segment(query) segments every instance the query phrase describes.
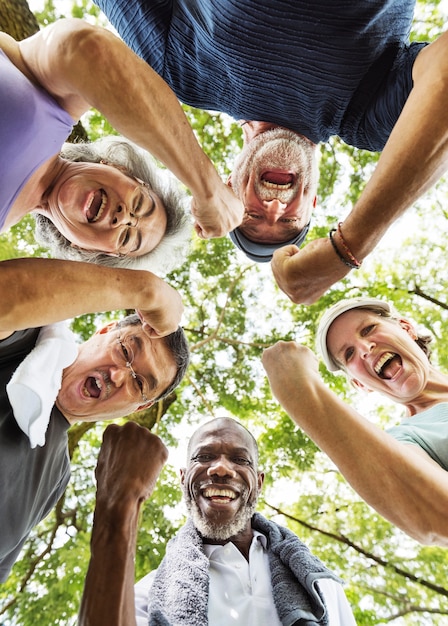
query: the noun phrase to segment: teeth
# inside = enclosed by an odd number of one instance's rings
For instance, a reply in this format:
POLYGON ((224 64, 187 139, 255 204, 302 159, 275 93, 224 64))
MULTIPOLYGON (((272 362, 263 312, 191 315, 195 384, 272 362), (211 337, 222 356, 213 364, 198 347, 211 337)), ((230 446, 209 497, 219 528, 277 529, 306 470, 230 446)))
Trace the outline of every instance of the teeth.
POLYGON ((273 183, 268 181, 263 180, 263 183, 264 187, 271 189, 276 189, 287 190, 291 188, 293 183, 289 182, 284 184, 273 183))
POLYGON ((213 496, 227 497, 233 500, 236 496, 234 492, 230 490, 226 489, 209 488, 204 491, 204 496, 208 498, 215 497, 213 496))
POLYGON ((380 374, 385 363, 395 357, 395 353, 387 352, 381 357, 375 366, 375 371, 378 375, 380 374))
MULTIPOLYGON (((100 190, 101 196, 101 204, 95 217, 91 219, 91 223, 96 222, 101 218, 103 212, 107 202, 107 197, 104 191, 105 190, 100 190)), ((89 210, 93 201, 95 196, 93 195, 92 194, 92 198, 88 207, 89 210)))
POLYGON ((99 220, 103 212, 107 202, 107 197, 104 191, 102 190, 101 189, 101 194, 102 200, 101 205, 97 214, 93 221, 95 222, 99 220))
MULTIPOLYGON (((92 377, 96 386, 101 393, 101 391, 103 386, 102 384, 102 380, 97 378, 94 378, 92 377)), ((92 395, 89 391, 85 385, 82 390, 83 395, 86 397, 92 397, 92 395)))

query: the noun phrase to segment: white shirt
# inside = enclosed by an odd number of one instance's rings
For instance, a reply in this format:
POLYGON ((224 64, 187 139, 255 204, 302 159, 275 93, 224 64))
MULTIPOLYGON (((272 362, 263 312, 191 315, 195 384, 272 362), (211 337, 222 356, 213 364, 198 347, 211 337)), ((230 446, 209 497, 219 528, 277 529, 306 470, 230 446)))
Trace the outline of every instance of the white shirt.
MULTIPOLYGON (((249 553, 249 563, 232 542, 222 545, 204 544, 204 551, 210 561, 210 584, 208 610, 209 626, 282 626, 276 610, 273 597, 268 555, 265 549, 266 538, 255 530, 249 553)), ((318 585, 324 597, 329 617, 329 626, 357 626, 341 585, 332 579, 320 579, 318 585)), ((156 571, 152 571, 135 585, 135 601, 137 626, 148 626, 148 592, 152 584, 156 571)))
POLYGON ((259 538, 261 533, 254 531, 254 536, 249 553, 249 562, 232 542, 222 545, 216 545, 204 544, 204 551, 210 561, 210 589, 209 594, 208 617, 210 626, 282 626, 274 604, 268 558, 259 538))

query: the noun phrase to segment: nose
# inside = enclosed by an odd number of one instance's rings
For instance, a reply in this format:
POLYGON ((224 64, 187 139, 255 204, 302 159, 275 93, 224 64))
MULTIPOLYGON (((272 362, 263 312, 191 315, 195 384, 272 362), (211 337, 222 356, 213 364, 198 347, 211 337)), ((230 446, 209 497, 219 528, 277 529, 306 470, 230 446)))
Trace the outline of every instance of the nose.
POLYGON ((237 474, 234 470, 232 462, 227 459, 224 455, 222 455, 215 460, 208 468, 207 473, 210 476, 216 475, 220 477, 228 476, 233 477, 237 474))
POLYGON ((287 207, 287 203, 282 202, 278 199, 274 199, 263 202, 266 221, 272 227, 284 213, 287 207))
POLYGON ((118 203, 114 212, 112 216, 112 225, 117 227, 122 225, 133 226, 137 226, 138 219, 132 212, 128 210, 125 203, 118 203))
POLYGON ((117 365, 110 368, 109 375, 110 378, 115 387, 119 388, 128 383, 131 375, 129 369, 125 366, 119 366, 117 365))
POLYGON ((360 354, 363 359, 367 358, 371 353, 375 345, 374 342, 370 341, 369 339, 365 339, 360 342, 359 346, 360 354))

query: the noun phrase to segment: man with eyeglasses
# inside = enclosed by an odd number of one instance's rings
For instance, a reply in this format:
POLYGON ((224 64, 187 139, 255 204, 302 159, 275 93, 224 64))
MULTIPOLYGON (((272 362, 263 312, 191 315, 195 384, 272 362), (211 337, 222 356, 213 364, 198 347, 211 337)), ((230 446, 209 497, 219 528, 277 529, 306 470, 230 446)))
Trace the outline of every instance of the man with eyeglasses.
POLYGON ((183 378, 189 359, 189 351, 185 336, 179 324, 183 309, 179 294, 173 288, 150 272, 107 268, 95 265, 50 259, 17 259, 0 263, 0 292, 4 295, 0 307, 0 581, 4 582, 32 528, 48 514, 62 494, 70 477, 67 430, 73 423, 115 419, 148 407, 170 393, 183 378), (76 344, 63 320, 85 313, 134 308, 139 312, 104 326, 83 344, 76 344), (73 263, 79 268, 79 279, 74 278, 73 263))

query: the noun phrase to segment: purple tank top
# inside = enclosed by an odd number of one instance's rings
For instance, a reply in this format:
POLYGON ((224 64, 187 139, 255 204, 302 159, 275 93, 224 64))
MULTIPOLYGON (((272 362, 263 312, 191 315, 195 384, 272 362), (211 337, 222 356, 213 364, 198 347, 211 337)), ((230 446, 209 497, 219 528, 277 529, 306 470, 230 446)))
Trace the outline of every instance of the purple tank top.
POLYGON ((56 102, 47 92, 31 83, 0 49, 0 210, 0 227, 1 229, 13 203, 26 182, 36 169, 51 157, 58 153, 71 131, 74 123, 72 117, 63 109, 56 102))

